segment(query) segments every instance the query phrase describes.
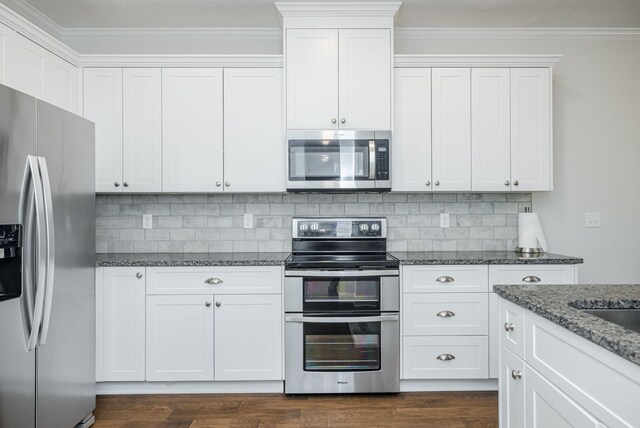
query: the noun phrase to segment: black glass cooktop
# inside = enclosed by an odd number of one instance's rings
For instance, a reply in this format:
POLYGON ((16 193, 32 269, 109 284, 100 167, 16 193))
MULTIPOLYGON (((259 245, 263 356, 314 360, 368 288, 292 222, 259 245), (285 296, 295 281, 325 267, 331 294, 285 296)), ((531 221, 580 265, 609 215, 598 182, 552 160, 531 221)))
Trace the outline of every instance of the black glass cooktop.
POLYGON ((332 252, 333 253, 298 253, 289 255, 285 262, 285 267, 289 269, 296 268, 303 269, 312 269, 316 268, 329 269, 390 269, 399 267, 399 260, 388 253, 378 253, 356 254, 332 252))

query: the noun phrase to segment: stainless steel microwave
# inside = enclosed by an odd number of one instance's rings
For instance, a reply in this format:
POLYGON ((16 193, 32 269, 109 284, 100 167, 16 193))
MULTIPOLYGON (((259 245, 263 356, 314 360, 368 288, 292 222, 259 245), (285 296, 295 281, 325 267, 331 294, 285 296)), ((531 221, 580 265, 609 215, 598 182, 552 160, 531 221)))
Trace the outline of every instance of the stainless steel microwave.
POLYGON ((287 191, 359 191, 382 192, 391 190, 390 163, 391 131, 350 131, 335 130, 331 131, 287 131, 287 191))

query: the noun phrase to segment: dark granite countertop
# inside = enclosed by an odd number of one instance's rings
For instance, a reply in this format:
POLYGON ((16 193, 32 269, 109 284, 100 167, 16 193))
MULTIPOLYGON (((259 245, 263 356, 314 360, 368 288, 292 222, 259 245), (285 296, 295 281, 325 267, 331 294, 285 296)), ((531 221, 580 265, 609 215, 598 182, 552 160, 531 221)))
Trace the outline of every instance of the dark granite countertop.
POLYGON ((96 254, 96 267, 143 267, 184 266, 276 266, 283 265, 288 253, 270 252, 263 253, 161 253, 157 254, 153 253, 134 253, 96 254))
MULTIPOLYGON (((96 254, 96 267, 136 267, 145 266, 149 267, 168 266, 252 266, 283 265, 289 253, 271 252, 262 253, 126 253, 96 254)), ((570 257, 546 253, 536 257, 518 255, 514 252, 391 252, 391 254, 399 259, 401 265, 460 265, 483 264, 576 264, 584 262, 581 258, 570 257)))
POLYGON ((548 253, 532 256, 523 255, 512 251, 491 251, 479 252, 467 251, 455 252, 392 252, 393 255, 399 259, 403 265, 444 265, 448 264, 455 265, 494 264, 582 264, 584 259, 548 253))
POLYGON ((640 366, 640 333, 627 329, 623 327, 582 311, 579 309, 640 309, 640 285, 633 285, 564 285, 560 286, 548 285, 494 285, 494 291, 503 298, 517 305, 530 310, 539 315, 640 366))

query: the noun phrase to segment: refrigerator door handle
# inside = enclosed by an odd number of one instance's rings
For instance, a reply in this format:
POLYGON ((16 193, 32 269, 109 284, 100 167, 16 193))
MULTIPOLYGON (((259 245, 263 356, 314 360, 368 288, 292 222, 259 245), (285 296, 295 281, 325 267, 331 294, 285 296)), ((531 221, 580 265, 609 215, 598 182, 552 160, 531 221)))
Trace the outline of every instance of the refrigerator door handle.
POLYGON ((43 189, 46 235, 46 247, 45 260, 46 264, 44 309, 39 344, 44 346, 48 333, 52 307, 54 283, 55 259, 55 247, 54 224, 51 187, 46 160, 44 157, 38 157, 43 189))
MULTIPOLYGON (((35 251, 35 294, 33 288, 34 286, 33 281, 27 281, 24 286, 32 288, 27 293, 31 295, 35 295, 35 301, 30 321, 30 332, 28 332, 27 349, 30 351, 35 349, 37 345, 43 315, 45 296, 45 278, 44 274, 46 269, 45 252, 46 254, 46 242, 44 238, 46 228, 44 212, 44 193, 40 176, 40 171, 37 158, 34 156, 28 156, 26 169, 23 181, 21 208, 24 210, 23 214, 30 211, 31 206, 35 206, 35 241, 36 246, 35 251), (30 191, 33 187, 33 197, 29 199, 30 191)), ((33 225, 25 223, 25 228, 29 228, 33 225)), ((33 236, 33 232, 30 232, 28 236, 33 236)))

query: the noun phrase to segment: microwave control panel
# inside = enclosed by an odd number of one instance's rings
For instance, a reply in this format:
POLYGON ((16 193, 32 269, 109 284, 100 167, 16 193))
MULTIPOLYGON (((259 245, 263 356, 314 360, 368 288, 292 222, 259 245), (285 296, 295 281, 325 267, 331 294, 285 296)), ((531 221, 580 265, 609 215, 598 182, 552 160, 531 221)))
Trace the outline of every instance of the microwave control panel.
POLYGON ((389 140, 376 140, 376 180, 389 180, 389 140))

